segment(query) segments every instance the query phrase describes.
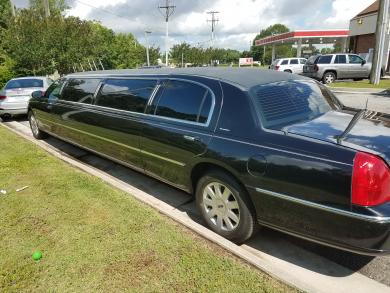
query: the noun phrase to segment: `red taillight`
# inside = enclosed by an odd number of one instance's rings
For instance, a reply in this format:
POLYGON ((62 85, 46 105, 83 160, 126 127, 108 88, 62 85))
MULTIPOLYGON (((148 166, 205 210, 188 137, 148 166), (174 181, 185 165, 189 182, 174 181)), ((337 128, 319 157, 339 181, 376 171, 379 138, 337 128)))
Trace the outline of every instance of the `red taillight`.
POLYGON ((280 66, 279 65, 275 65, 274 68, 275 70, 279 70, 280 66))
POLYGON ((314 70, 315 72, 319 71, 319 68, 317 64, 314 65, 314 70))
POLYGON ((0 100, 5 100, 7 97, 6 96, 0 95, 0 100))
POLYGON ((356 154, 354 161, 352 180, 352 203, 361 206, 374 206, 382 204, 390 200, 390 169, 382 159, 376 156, 366 153, 360 152, 356 154))

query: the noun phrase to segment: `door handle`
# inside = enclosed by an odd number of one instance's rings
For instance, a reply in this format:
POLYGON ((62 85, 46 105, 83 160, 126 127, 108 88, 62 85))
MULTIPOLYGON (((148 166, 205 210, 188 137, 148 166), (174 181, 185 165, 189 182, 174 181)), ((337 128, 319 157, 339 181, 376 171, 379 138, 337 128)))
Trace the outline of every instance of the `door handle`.
POLYGON ((186 135, 182 136, 185 137, 183 138, 189 141, 196 142, 194 141, 199 141, 199 138, 197 137, 190 136, 186 135))

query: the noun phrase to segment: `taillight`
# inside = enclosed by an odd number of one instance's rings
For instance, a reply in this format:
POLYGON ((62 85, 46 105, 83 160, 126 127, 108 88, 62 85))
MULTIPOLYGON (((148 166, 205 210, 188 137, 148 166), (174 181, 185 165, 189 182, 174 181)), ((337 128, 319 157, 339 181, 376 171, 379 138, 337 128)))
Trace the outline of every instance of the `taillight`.
POLYGON ((0 95, 0 100, 5 100, 7 97, 3 95, 0 95))
POLYGON ((317 64, 314 65, 314 70, 315 72, 319 71, 319 68, 317 64))
POLYGON ((355 157, 354 162, 352 180, 352 203, 356 205, 365 206, 374 206, 382 204, 390 200, 390 169, 382 159, 374 155, 368 154, 369 153, 358 152, 355 157))
POLYGON ((279 65, 275 65, 274 68, 275 70, 279 70, 280 66, 279 65))

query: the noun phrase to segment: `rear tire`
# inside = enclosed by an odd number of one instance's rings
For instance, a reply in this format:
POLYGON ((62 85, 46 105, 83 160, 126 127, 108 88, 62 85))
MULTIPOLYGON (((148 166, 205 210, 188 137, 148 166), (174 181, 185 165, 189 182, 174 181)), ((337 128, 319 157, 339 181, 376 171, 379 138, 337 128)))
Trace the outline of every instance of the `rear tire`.
POLYGON ((325 84, 329 84, 333 83, 336 79, 336 74, 333 72, 327 72, 323 75, 322 82, 325 84))
POLYGON ((229 175, 216 169, 207 173, 198 181, 196 191, 196 201, 197 207, 203 219, 209 228, 218 234, 236 243, 241 243, 247 240, 255 233, 258 228, 255 212, 248 195, 246 191, 238 184, 236 180, 229 175))
POLYGON ((3 114, 1 115, 0 116, 1 120, 4 122, 10 120, 12 116, 8 114, 3 114))
POLYGON ((284 70, 284 72, 288 73, 292 73, 292 71, 290 70, 284 70))
POLYGON ((29 111, 28 116, 28 118, 30 125, 31 130, 34 137, 34 138, 39 139, 43 139, 48 137, 48 135, 44 132, 39 129, 38 123, 32 111, 29 111))

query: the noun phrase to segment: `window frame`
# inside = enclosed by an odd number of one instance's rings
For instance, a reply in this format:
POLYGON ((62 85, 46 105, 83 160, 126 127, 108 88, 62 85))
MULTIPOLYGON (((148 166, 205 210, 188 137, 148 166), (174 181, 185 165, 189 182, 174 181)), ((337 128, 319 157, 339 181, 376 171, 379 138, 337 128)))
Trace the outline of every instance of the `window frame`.
MULTIPOLYGON (((160 84, 152 97, 149 102, 147 106, 147 116, 156 118, 160 120, 164 120, 172 122, 177 122, 182 124, 186 124, 204 127, 208 128, 212 119, 215 107, 216 101, 215 95, 211 88, 199 82, 187 79, 179 78, 171 78, 167 77, 160 80, 160 84), (155 113, 157 109, 157 106, 153 112, 149 113, 150 108, 155 100, 158 93, 160 89, 165 91, 164 84, 168 81, 178 81, 186 83, 191 83, 202 87, 207 90, 204 97, 207 97, 208 93, 210 93, 212 101, 211 102, 211 106, 209 112, 208 117, 205 123, 191 121, 174 118, 156 115, 155 113)), ((198 111, 202 110, 200 108, 198 111)))

